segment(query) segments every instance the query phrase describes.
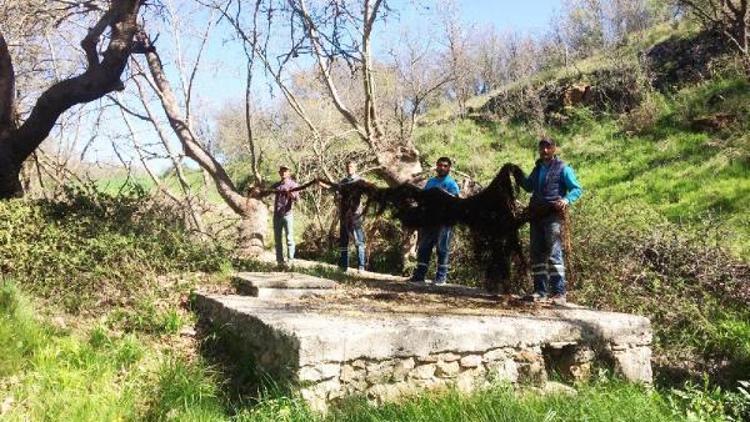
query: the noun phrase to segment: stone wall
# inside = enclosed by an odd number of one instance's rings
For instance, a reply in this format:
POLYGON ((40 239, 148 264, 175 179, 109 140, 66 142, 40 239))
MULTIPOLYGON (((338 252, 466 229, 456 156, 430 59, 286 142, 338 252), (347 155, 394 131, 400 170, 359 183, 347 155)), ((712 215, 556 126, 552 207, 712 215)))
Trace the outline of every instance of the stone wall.
POLYGON ((298 372, 302 397, 317 408, 324 408, 326 403, 350 395, 359 395, 379 403, 391 401, 403 396, 414 394, 420 391, 452 386, 464 392, 496 382, 525 383, 541 385, 547 381, 549 370, 558 370, 562 376, 572 380, 584 379, 590 375, 595 354, 590 348, 567 345, 554 355, 545 356, 542 347, 532 346, 497 348, 475 353, 457 353, 448 351, 422 356, 401 357, 382 360, 359 359, 340 363, 332 362, 302 367, 298 372), (559 359, 552 362, 551 358, 559 359))
POLYGON ((459 315, 401 313, 366 311, 364 307, 350 312, 333 312, 302 306, 283 295, 270 295, 278 299, 197 294, 195 304, 202 318, 235 338, 238 359, 252 360, 259 372, 269 375, 278 385, 287 385, 297 390, 313 409, 325 410, 328 404, 347 396, 358 395, 379 403, 420 392, 452 385, 462 391, 468 391, 494 381, 543 385, 555 372, 568 381, 588 378, 595 366, 608 367, 629 381, 650 383, 652 378, 650 361, 652 336, 649 321, 639 316, 578 308, 558 309, 537 309, 532 312, 503 315, 464 314, 459 315))

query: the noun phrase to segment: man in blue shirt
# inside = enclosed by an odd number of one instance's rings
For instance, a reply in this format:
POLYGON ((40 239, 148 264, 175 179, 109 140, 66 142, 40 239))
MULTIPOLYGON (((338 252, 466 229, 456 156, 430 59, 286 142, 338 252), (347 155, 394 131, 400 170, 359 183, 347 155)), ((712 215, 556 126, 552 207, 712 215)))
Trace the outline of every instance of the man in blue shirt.
MULTIPOLYGON (((410 281, 414 283, 424 283, 433 248, 437 245, 437 253, 438 265, 435 280, 435 285, 445 285, 447 281, 449 251, 452 232, 452 227, 445 225, 421 228, 418 235, 419 243, 417 253, 417 266, 410 281)), ((453 196, 459 196, 459 187, 455 180, 449 175, 452 163, 448 157, 442 157, 437 160, 436 167, 436 176, 429 179, 423 190, 440 189, 453 196)))
POLYGON ((529 177, 525 178, 521 184, 524 190, 532 193, 530 208, 531 217, 530 228, 530 244, 534 293, 524 298, 533 301, 547 298, 547 283, 551 284, 551 300, 558 305, 566 302, 564 255, 563 254, 562 229, 563 216, 569 205, 576 201, 582 194, 582 187, 578 182, 572 168, 557 157, 555 141, 549 138, 543 138, 538 142, 539 159, 529 177))

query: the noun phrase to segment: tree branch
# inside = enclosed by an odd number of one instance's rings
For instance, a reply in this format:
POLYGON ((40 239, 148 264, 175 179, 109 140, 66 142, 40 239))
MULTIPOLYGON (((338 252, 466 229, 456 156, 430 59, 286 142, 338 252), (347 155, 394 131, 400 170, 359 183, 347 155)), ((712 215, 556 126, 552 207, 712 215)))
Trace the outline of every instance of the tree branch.
POLYGON ((162 63, 155 49, 151 48, 146 54, 146 58, 153 81, 170 125, 182 144, 186 154, 195 161, 211 175, 219 193, 229 206, 239 215, 245 215, 246 211, 245 207, 246 199, 236 188, 223 167, 201 144, 190 129, 188 123, 181 116, 178 103, 164 72, 162 63))
POLYGON ((113 91, 122 89, 121 75, 125 67, 132 47, 134 35, 137 29, 137 16, 143 2, 139 0, 113 0, 109 9, 89 32, 81 44, 86 53, 88 66, 84 72, 78 76, 56 83, 40 96, 26 121, 13 133, 6 136, 11 145, 11 151, 16 161, 21 162, 27 158, 49 134, 61 114, 74 105, 93 101, 113 91), (111 31, 109 43, 100 62, 96 52, 96 42, 108 25, 111 31))

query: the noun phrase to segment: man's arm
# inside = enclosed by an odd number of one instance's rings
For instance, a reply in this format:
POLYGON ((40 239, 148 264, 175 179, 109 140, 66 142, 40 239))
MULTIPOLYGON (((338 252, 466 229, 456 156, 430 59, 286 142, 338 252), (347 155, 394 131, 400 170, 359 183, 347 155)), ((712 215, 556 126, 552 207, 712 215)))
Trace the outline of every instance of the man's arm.
POLYGON ((300 186, 295 181, 291 181, 291 182, 288 188, 290 190, 289 193, 290 198, 294 201, 298 200, 300 195, 299 191, 290 191, 300 186))
POLYGON ((582 194, 583 190, 581 185, 577 180, 575 173, 572 167, 566 165, 563 171, 563 181, 565 185, 567 192, 564 199, 569 204, 571 204, 578 200, 582 194))
POLYGON ((451 180, 447 187, 446 191, 453 196, 458 197, 460 192, 460 188, 457 183, 454 179, 451 179, 451 180))
POLYGON ((330 182, 323 180, 318 180, 317 182, 319 186, 334 192, 338 192, 341 188, 341 184, 340 183, 336 183, 330 182))
POLYGON ((533 188, 532 180, 532 176, 534 173, 533 169, 531 173, 528 178, 521 168, 517 166, 513 166, 512 173, 514 178, 519 186, 527 192, 532 192, 533 188))

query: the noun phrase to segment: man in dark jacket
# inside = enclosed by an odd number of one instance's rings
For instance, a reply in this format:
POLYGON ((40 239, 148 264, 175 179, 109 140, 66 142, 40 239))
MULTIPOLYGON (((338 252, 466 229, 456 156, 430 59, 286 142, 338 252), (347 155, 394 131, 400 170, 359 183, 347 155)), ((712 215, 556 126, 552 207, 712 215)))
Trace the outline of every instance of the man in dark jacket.
POLYGON ((547 299, 548 291, 547 285, 551 284, 551 300, 562 305, 566 300, 564 255, 563 257, 562 227, 563 216, 569 205, 576 201, 582 194, 582 187, 578 182, 572 168, 556 156, 556 146, 554 140, 544 137, 538 144, 539 157, 532 172, 521 184, 524 190, 532 193, 530 208, 531 219, 530 226, 530 243, 534 292, 525 299, 533 301, 547 299))
POLYGON ((357 251, 357 267, 359 271, 364 271, 366 261, 365 240, 365 236, 363 228, 363 220, 364 206, 362 203, 362 192, 355 189, 346 189, 363 180, 357 173, 357 167, 355 161, 348 161, 346 164, 346 172, 347 176, 340 180, 338 184, 331 184, 320 181, 321 185, 338 193, 340 219, 339 246, 340 255, 339 264, 339 269, 347 272, 349 264, 349 241, 353 238, 357 251))

